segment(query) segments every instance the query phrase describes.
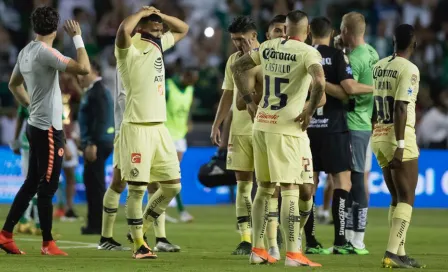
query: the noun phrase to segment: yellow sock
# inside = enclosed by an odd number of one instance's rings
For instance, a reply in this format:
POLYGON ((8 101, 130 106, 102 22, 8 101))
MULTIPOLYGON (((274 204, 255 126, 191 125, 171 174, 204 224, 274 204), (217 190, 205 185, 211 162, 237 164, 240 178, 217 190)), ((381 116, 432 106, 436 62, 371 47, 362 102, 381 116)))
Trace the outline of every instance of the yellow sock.
POLYGON ((241 241, 251 242, 251 218, 252 202, 251 193, 253 185, 253 181, 237 181, 236 209, 236 214, 238 223, 238 227, 241 234, 241 241))
POLYGON ((154 230, 156 238, 166 238, 165 225, 165 212, 163 212, 154 222, 154 230))
POLYGON ((173 198, 180 192, 181 188, 181 184, 165 184, 161 183, 159 189, 150 197, 144 212, 144 217, 143 215, 144 220, 149 222, 145 224, 147 228, 164 212, 173 198))
POLYGON ((129 188, 126 206, 126 214, 127 220, 131 234, 134 241, 134 251, 138 250, 144 244, 142 228, 143 224, 142 206, 142 202, 144 194, 145 186, 136 186, 130 185, 129 188))
POLYGON ((311 198, 310 200, 306 201, 299 199, 299 203, 300 223, 300 229, 299 234, 301 238, 303 230, 303 229, 312 211, 313 205, 313 199, 311 198))
POLYGON ((393 227, 392 226, 392 220, 394 212, 396 208, 396 206, 392 206, 392 204, 389 208, 388 216, 388 220, 389 228, 393 227))
POLYGON ((299 190, 282 190, 281 194, 282 196, 281 215, 280 213, 281 224, 285 236, 286 246, 286 253, 297 253, 299 250, 298 240, 300 227, 299 198, 299 190))
POLYGON ((410 223, 411 218, 412 214, 412 207, 408 204, 400 202, 397 206, 393 214, 392 221, 392 226, 390 230, 389 239, 387 247, 387 251, 388 251, 394 254, 398 254, 398 249, 401 243, 405 236, 410 223))
POLYGON ((119 204, 119 202, 120 194, 116 192, 110 188, 108 188, 104 196, 103 201, 103 206, 102 229, 102 236, 107 238, 111 238, 113 235, 113 230, 114 224, 116 217, 119 204))
POLYGON ((259 186, 253 203, 252 210, 252 216, 253 232, 252 237, 253 247, 258 248, 265 248, 264 242, 264 238, 267 222, 267 217, 269 210, 269 200, 273 194, 276 188, 264 188, 259 186))
MULTIPOLYGON (((400 256, 404 256, 406 255, 405 248, 405 243, 406 235, 404 235, 402 240, 400 243, 397 253, 400 256)), ((388 219, 390 229, 392 226, 392 217, 394 212, 396 208, 396 206, 392 206, 392 204, 389 208, 388 219)))
POLYGON ((274 247, 278 247, 277 238, 278 218, 278 198, 271 198, 269 201, 269 211, 267 227, 266 234, 268 242, 268 246, 269 248, 274 247))

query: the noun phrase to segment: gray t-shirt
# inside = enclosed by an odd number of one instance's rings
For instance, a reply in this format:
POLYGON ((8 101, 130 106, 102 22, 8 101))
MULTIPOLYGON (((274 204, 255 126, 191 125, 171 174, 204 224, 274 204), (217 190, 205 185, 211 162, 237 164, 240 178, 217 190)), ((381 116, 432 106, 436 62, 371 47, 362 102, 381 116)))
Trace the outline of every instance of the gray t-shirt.
POLYGON ((115 89, 113 93, 114 107, 114 113, 115 133, 117 134, 119 133, 121 124, 123 119, 123 116, 125 108, 126 95, 125 90, 122 84, 122 81, 118 72, 117 70, 116 73, 116 85, 115 89))
POLYGON ((52 126, 57 130, 62 130, 62 122, 63 108, 61 92, 59 84, 59 76, 58 71, 65 71, 70 58, 64 56, 58 51, 39 41, 31 41, 19 54, 17 63, 14 69, 13 73, 20 73, 23 77, 30 97, 29 116, 28 123, 33 126, 43 130, 48 130, 52 126))

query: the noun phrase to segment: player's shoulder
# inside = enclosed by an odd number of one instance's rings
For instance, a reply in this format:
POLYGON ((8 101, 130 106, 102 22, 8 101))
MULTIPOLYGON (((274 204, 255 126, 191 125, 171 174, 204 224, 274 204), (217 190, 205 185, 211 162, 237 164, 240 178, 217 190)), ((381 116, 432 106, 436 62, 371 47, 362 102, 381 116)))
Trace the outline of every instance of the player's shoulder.
POLYGON ((227 61, 228 61, 229 64, 231 64, 235 62, 240 55, 242 53, 238 51, 236 52, 235 52, 229 56, 227 61))
POLYGON ((329 57, 333 58, 338 56, 345 55, 343 51, 339 49, 330 46, 324 45, 313 46, 323 56, 321 57, 329 57))

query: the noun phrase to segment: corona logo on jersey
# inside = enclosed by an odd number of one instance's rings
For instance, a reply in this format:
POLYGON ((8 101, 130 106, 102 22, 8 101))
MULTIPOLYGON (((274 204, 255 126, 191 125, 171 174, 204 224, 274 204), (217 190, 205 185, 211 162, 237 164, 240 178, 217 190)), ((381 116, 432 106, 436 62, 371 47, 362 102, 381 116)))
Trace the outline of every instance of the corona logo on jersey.
POLYGON ((273 48, 267 48, 263 50, 263 58, 266 60, 273 59, 290 61, 297 62, 297 58, 296 54, 287 53, 275 51, 275 49, 273 48))
POLYGON ((373 73, 373 78, 376 79, 379 77, 391 77, 396 79, 398 75, 398 71, 389 69, 383 69, 379 66, 378 66, 374 68, 373 73))

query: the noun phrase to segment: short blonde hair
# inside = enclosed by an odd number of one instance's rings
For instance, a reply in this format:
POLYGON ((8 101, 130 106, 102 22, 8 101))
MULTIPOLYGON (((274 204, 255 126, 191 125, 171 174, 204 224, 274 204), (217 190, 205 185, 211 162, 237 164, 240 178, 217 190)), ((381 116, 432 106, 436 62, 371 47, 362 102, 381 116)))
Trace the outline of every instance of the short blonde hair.
POLYGON ((364 35, 366 29, 366 25, 365 18, 361 13, 357 12, 349 12, 343 16, 342 21, 343 24, 352 35, 359 36, 364 35))

